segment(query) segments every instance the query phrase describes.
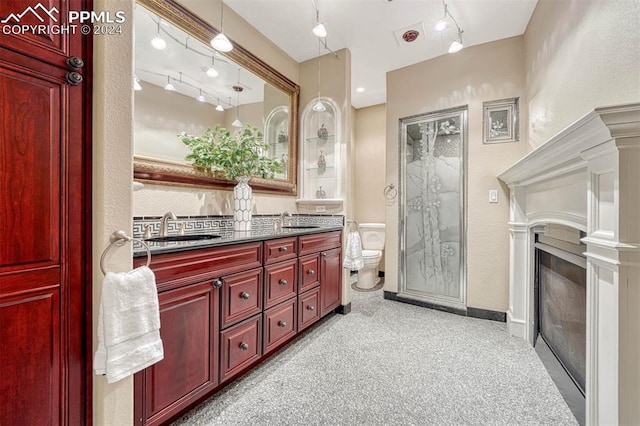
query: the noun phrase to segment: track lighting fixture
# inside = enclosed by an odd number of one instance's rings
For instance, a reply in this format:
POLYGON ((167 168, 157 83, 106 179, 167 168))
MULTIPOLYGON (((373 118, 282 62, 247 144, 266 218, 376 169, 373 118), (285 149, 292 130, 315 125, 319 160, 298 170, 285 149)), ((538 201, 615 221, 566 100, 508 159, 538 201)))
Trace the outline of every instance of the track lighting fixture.
POLYGON ((176 91, 176 89, 174 85, 172 83, 171 85, 170 76, 167 76, 167 83, 164 88, 164 90, 171 91, 176 91))
POLYGON ((314 0, 311 1, 314 5, 315 10, 316 14, 316 25, 313 27, 312 32, 318 37, 323 38, 327 37, 328 34, 326 29, 323 23, 320 22, 319 17, 319 11, 317 6, 314 0))
POLYGON ((326 107, 325 107, 320 98, 320 86, 321 82, 320 77, 320 69, 321 55, 320 57, 321 49, 321 42, 319 39, 318 44, 319 48, 318 49, 318 94, 317 101, 312 108, 313 111, 317 112, 321 112, 326 111, 326 107))
POLYGON ((224 110, 224 108, 220 102, 219 98, 217 98, 217 105, 215 109, 217 111, 223 112, 224 110))
POLYGON ((449 20, 446 18, 450 18, 455 25, 457 32, 457 39, 452 42, 448 50, 449 53, 455 53, 463 49, 462 36, 463 31, 458 24, 456 20, 453 16, 448 9, 448 5, 443 1, 444 10, 444 14, 442 18, 437 21, 434 27, 434 31, 439 32, 446 30, 449 26, 449 20))
POLYGON ((221 0, 221 18, 220 33, 213 38, 210 43, 212 47, 218 51, 223 52, 228 52, 232 50, 233 46, 229 39, 224 35, 223 26, 223 22, 224 4, 221 0))
POLYGON ((214 78, 218 76, 219 74, 219 73, 214 66, 215 64, 215 59, 213 55, 212 57, 212 62, 211 67, 208 68, 206 72, 207 76, 214 78))
POLYGON ((243 123, 239 120, 239 113, 240 105, 239 98, 240 94, 244 89, 240 84, 240 74, 241 70, 239 67, 238 72, 238 78, 237 85, 232 86, 233 90, 236 91, 237 95, 236 114, 236 119, 232 122, 232 127, 239 128, 243 127, 243 123))
POLYGON ((160 35, 160 21, 158 21, 157 26, 157 34, 151 41, 151 43, 152 47, 158 50, 163 50, 167 47, 167 43, 160 35))

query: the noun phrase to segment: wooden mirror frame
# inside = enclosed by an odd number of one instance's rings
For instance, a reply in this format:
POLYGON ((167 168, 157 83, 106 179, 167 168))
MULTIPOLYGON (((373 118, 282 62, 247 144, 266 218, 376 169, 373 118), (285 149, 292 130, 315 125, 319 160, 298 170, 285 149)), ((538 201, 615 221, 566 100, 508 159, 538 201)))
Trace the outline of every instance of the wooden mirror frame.
MULTIPOLYGON (((240 66, 251 72, 289 96, 289 150, 286 179, 267 179, 252 177, 250 184, 255 192, 297 195, 297 167, 299 93, 300 89, 298 85, 236 43, 232 41, 234 50, 221 54, 240 66)), ((134 180, 159 184, 190 186, 229 190, 235 186, 236 182, 216 177, 197 170, 191 165, 153 158, 134 155, 134 180)), ((218 30, 174 0, 136 0, 139 4, 208 46, 213 37, 219 34, 218 30)))

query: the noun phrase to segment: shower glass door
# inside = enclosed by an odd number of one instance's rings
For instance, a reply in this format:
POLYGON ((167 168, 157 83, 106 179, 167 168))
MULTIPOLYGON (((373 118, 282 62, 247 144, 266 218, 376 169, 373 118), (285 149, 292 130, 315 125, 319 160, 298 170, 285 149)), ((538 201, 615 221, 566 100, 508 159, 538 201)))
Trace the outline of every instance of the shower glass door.
POLYGON ((400 119, 400 194, 399 213, 401 234, 399 240, 399 294, 404 297, 465 310, 466 306, 465 241, 465 184, 467 121, 467 108, 463 107, 400 119))

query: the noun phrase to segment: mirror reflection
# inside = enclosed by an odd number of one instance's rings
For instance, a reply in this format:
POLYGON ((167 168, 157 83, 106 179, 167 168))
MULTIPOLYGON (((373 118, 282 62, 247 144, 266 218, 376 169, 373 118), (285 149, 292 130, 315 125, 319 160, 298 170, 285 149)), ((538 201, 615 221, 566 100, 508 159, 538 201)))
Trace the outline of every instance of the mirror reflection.
MULTIPOLYGON (((199 40, 171 23, 169 17, 161 16, 144 7, 137 7, 135 13, 135 64, 134 147, 136 178, 144 180, 146 175, 153 180, 154 173, 141 173, 142 168, 146 172, 156 167, 166 175, 176 174, 202 174, 188 165, 184 158, 189 152, 178 136, 182 132, 198 136, 218 124, 233 132, 247 123, 263 131, 265 141, 269 147, 268 156, 284 163, 284 171, 275 176, 274 182, 282 180, 295 190, 295 165, 290 162, 293 152, 290 135, 293 129, 290 111, 294 94, 288 94, 214 50, 210 45, 199 40)), ((210 182, 216 188, 217 177, 210 182)), ((282 183, 276 191, 283 192, 282 183)), ((182 180, 176 182, 189 183, 189 179, 182 180)), ((270 187, 268 181, 262 189, 270 187)))

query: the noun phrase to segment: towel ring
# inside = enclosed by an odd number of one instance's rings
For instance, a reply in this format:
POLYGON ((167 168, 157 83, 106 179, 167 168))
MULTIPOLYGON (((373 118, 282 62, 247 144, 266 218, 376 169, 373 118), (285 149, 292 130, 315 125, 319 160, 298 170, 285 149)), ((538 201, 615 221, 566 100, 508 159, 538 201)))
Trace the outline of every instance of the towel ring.
POLYGON ((395 201, 395 200, 397 196, 397 188, 396 190, 394 183, 387 185, 384 189, 383 193, 386 199, 391 202, 395 201))
POLYGON ((107 247, 103 252, 100 259, 100 268, 104 276, 107 274, 104 264, 105 257, 108 251, 113 247, 119 247, 123 246, 127 242, 137 242, 141 244, 146 250, 147 254, 147 261, 146 266, 149 267, 151 260, 151 254, 149 246, 143 240, 130 237, 125 232, 121 230, 117 230, 112 233, 110 237, 110 243, 107 247))
POLYGON ((353 225, 355 225, 355 231, 357 232, 359 229, 359 225, 357 221, 353 220, 347 220, 347 225, 348 223, 350 232, 354 232, 353 225))

